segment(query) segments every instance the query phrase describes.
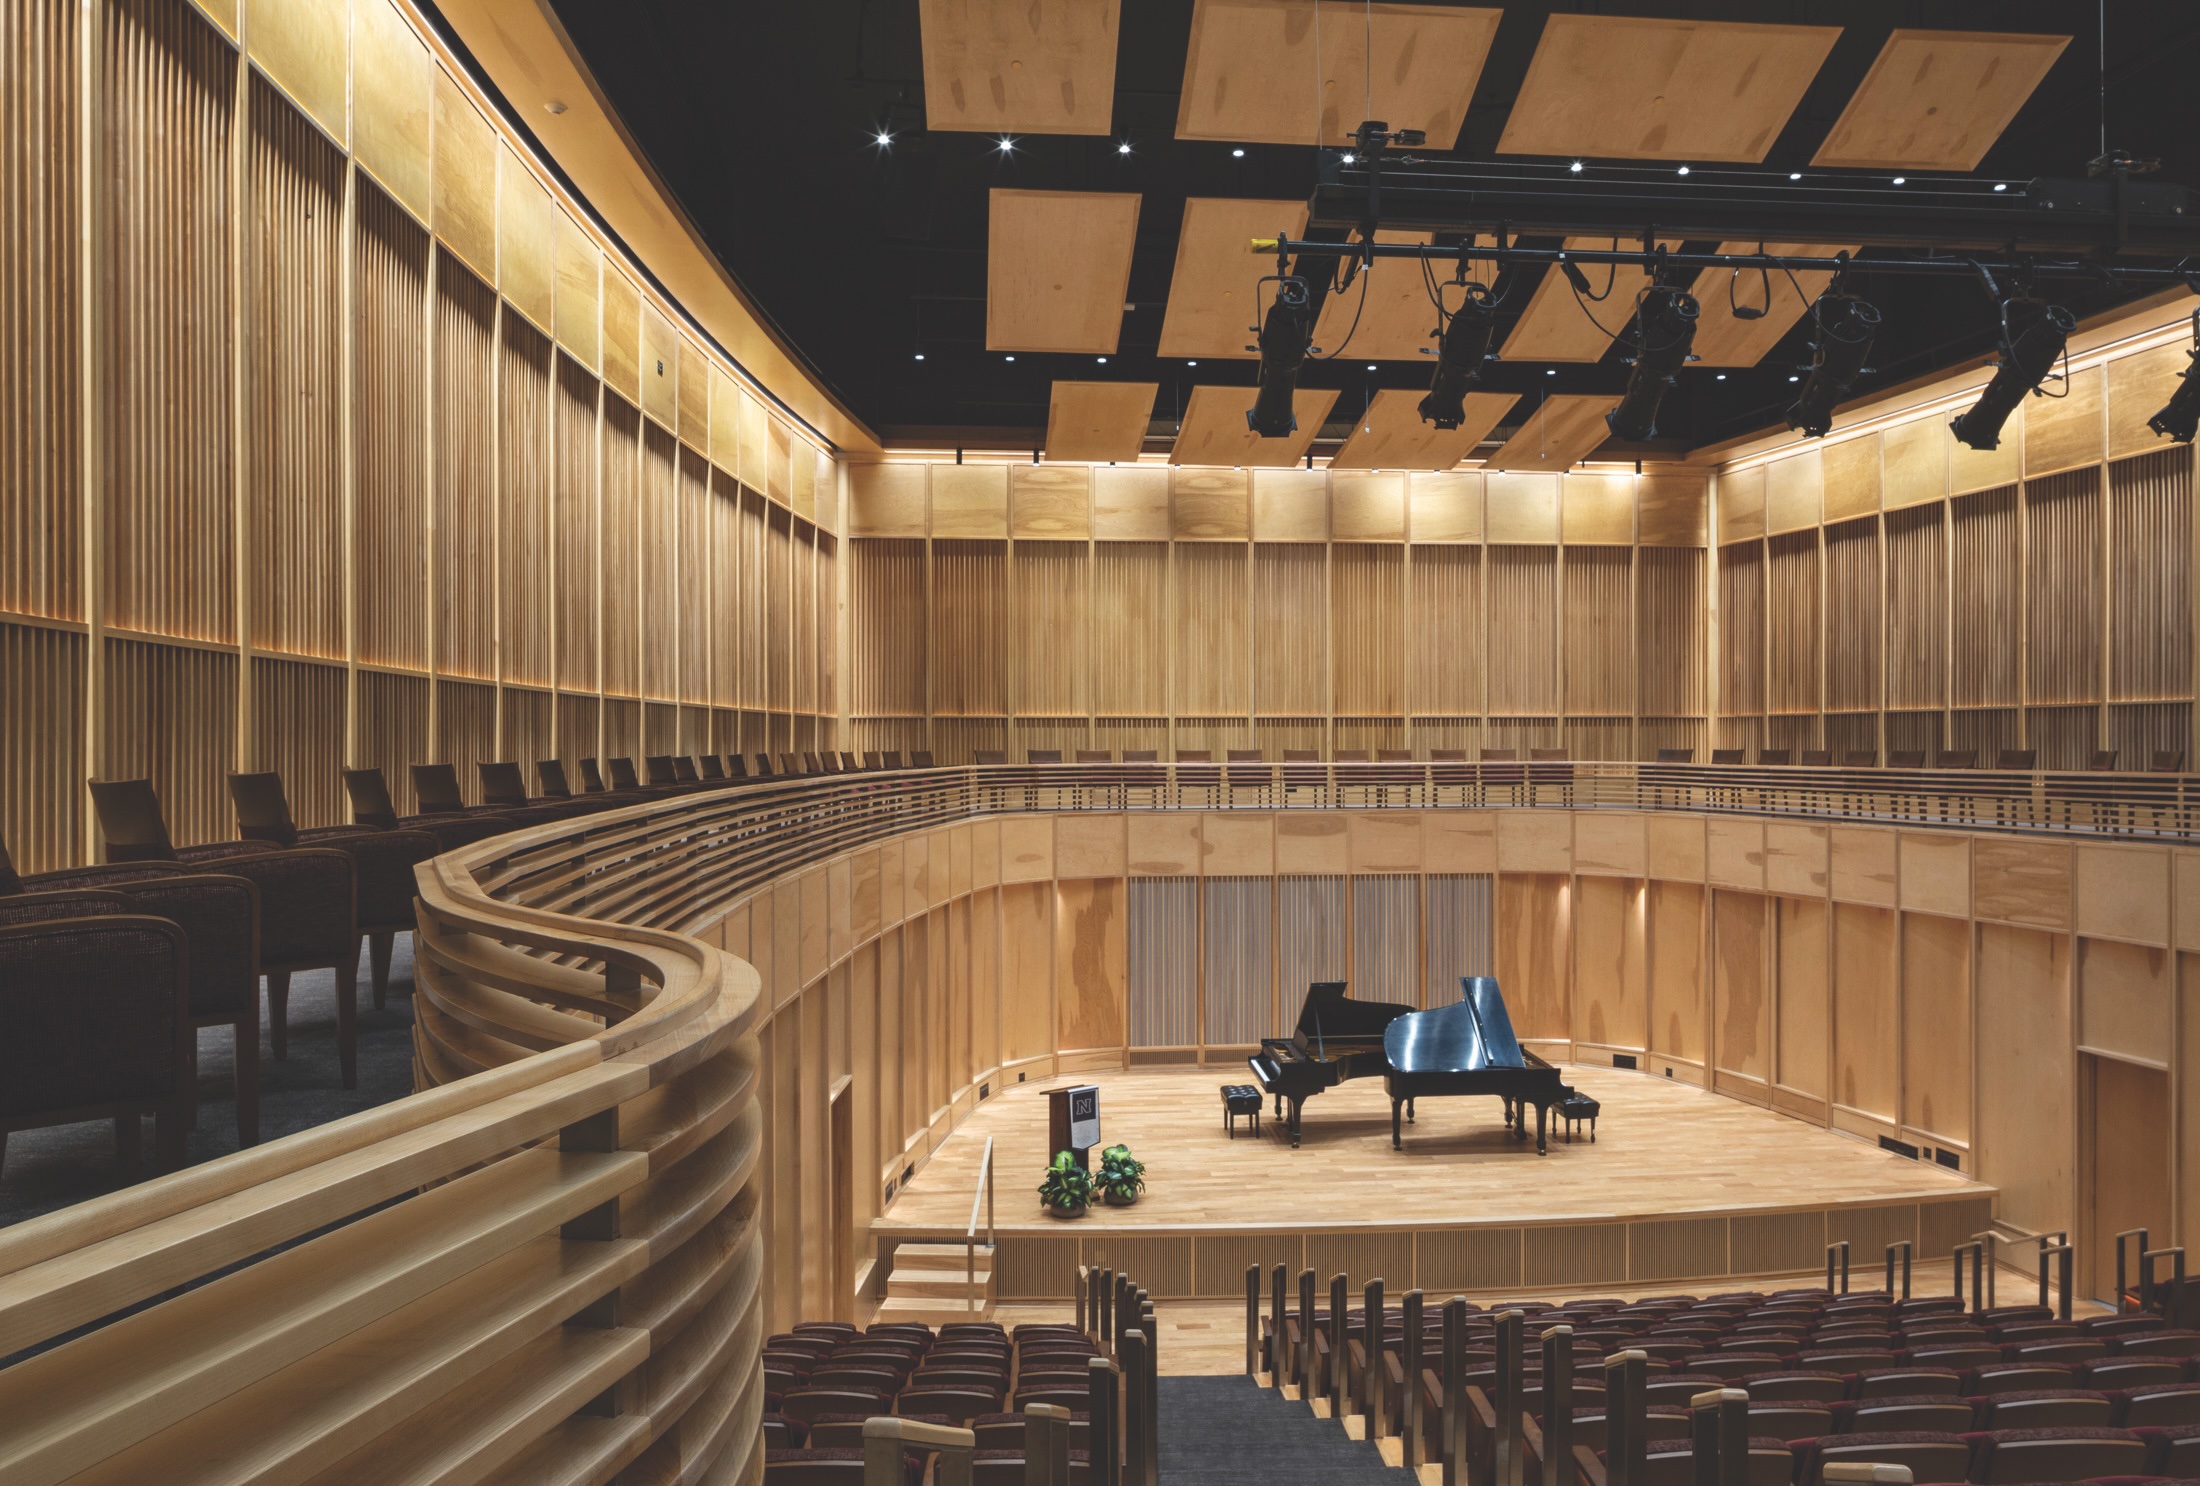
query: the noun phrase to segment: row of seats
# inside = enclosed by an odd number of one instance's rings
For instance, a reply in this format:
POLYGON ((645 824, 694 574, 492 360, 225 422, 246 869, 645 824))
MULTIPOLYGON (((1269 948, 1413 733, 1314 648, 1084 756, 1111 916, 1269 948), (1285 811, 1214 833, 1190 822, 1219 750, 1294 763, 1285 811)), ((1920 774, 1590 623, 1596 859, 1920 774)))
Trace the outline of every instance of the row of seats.
POLYGON ((862 1331, 843 1323, 802 1323, 764 1344, 766 1486, 803 1486, 860 1480, 864 1420, 884 1415, 971 1429, 977 1441, 972 1480, 980 1486, 1021 1486, 1025 1478, 1025 1406, 1048 1403, 1069 1411, 1071 1480, 1086 1480, 1091 1409, 1089 1361, 1101 1354, 1092 1341, 1073 1326, 1021 1325, 1011 1332, 994 1322, 963 1322, 932 1328, 913 1324, 879 1324, 862 1331))
MULTIPOLYGON (((1470 762, 1468 749, 1432 748, 1424 761, 1409 749, 1337 749, 1324 761, 1318 749, 1282 749, 1282 763, 1353 763, 1470 762)), ((1955 750, 1895 750, 1886 754, 1887 769, 1966 771, 1980 769, 1980 749, 1955 750)), ((1834 767, 1838 763, 1833 750, 1759 749, 1755 762, 1762 766, 1834 767)), ((1024 762, 1031 765, 1106 764, 1118 761, 1111 750, 1064 750, 1027 749, 1024 762)), ((2037 768, 2036 749, 2000 749, 1992 766, 1996 771, 2029 772, 2037 768)), ((1877 750, 1844 750, 1838 757, 1839 768, 1879 768, 1877 750)), ((2183 753, 2154 751, 2146 773, 2182 773, 2183 753)), ((2091 754, 2082 772, 2114 772, 2119 768, 2120 750, 2100 750, 2091 754)), ((1691 765, 1697 760, 1694 748, 1660 748, 1654 762, 1666 765, 1691 765)), ((1523 761, 1517 748, 1481 748, 1476 753, 1481 763, 1513 763, 1523 761)), ((1570 763, 1570 750, 1556 747, 1527 749, 1527 762, 1570 763)), ((1748 766, 1746 749, 1713 749, 1709 758, 1712 766, 1748 766)), ((1262 749, 1226 749, 1224 763, 1255 764, 1268 762, 1262 749)), ((1008 764, 1005 750, 980 750, 973 752, 973 761, 980 766, 1008 764)), ((1178 750, 1173 761, 1180 763, 1214 763, 1211 750, 1178 750)), ((1159 750, 1122 750, 1121 763, 1159 762, 1159 750)))

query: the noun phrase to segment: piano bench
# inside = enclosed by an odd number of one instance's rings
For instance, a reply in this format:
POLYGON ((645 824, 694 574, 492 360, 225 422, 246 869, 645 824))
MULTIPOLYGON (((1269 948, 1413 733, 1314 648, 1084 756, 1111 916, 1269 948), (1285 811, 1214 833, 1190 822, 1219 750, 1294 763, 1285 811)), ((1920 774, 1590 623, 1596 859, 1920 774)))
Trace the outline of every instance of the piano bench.
POLYGON ((1589 1121, 1591 1142, 1595 1142, 1595 1125, 1600 1112, 1600 1103, 1582 1094, 1573 1093, 1557 1106, 1557 1113, 1565 1123, 1568 1143, 1572 1143, 1577 1125, 1583 1120, 1589 1121))
POLYGON ((1220 1088, 1225 1111, 1226 1128, 1234 1140, 1236 1116, 1249 1115, 1253 1133, 1258 1134, 1263 1101, 1262 1093, 1257 1087, 1250 1085, 1225 1085, 1220 1088))

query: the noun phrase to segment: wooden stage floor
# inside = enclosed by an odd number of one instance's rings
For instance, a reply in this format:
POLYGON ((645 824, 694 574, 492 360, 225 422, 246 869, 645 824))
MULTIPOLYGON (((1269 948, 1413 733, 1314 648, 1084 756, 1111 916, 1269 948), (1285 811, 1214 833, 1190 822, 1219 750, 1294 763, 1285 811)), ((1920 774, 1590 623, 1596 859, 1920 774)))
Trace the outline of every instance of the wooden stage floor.
POLYGON ((1241 1081, 1233 1069, 1093 1073, 1011 1087, 976 1111, 906 1186, 873 1231, 883 1251, 902 1238, 963 1236, 985 1139, 995 1138, 1002 1301, 1066 1296, 1077 1264, 1118 1264, 1146 1275, 1152 1293, 1187 1298, 1241 1295, 1247 1263, 1384 1276, 1393 1287, 1482 1291, 1541 1286, 1643 1284, 1821 1269, 1827 1243, 1849 1240, 1858 1285, 1875 1282, 1887 1243, 1914 1241, 1921 1289, 1936 1285, 1950 1249, 1991 1221, 1993 1188, 1783 1115, 1643 1073, 1573 1065, 1565 1078, 1603 1105, 1596 1142, 1555 1134, 1547 1158, 1508 1136, 1495 1098, 1425 1099, 1399 1153, 1389 1148, 1389 1104, 1378 1081, 1349 1082, 1308 1102, 1300 1150, 1265 1117, 1261 1135, 1225 1133, 1217 1086, 1241 1081), (1047 1089, 1076 1081, 1100 1085, 1104 1143, 1125 1142, 1147 1166, 1148 1192, 1139 1204, 1064 1222, 1044 1215, 1034 1193, 1047 1159, 1047 1089))

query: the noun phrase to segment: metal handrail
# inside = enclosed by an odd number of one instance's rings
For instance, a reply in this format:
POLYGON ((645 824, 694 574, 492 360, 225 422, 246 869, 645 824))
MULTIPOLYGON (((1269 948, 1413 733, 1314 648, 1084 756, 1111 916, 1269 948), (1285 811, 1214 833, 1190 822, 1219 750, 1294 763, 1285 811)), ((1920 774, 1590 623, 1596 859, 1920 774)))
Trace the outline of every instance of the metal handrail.
POLYGON ((995 1230, 994 1174, 994 1138, 988 1135, 985 1142, 978 1179, 966 1231, 966 1309, 973 1314, 981 1310, 975 1276, 975 1255, 980 1203, 984 1205, 986 1220, 986 1245, 990 1253, 996 1251, 995 1230))

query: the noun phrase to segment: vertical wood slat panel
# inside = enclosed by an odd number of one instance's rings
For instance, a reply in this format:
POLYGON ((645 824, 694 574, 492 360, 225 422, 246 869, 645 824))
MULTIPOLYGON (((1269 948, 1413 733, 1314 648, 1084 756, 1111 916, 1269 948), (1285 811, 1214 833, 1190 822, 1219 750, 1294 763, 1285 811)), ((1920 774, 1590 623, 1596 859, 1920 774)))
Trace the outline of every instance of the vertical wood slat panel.
POLYGON ((2116 462, 2110 466, 2111 561, 2117 579, 2112 593, 2111 698, 2115 700, 2190 699, 2192 687, 2191 571, 2193 462, 2189 450, 2170 449, 2116 462))
POLYGON ((794 521, 793 560, 791 662, 794 678, 792 704, 797 711, 814 711, 816 700, 816 592, 815 531, 808 522, 794 521))
POLYGON ((1194 962, 1183 950, 1196 936, 1198 880, 1190 878, 1133 878, 1129 880, 1128 936, 1128 991, 1131 1009, 1130 1039, 1132 1047, 1191 1046, 1196 1035, 1194 962))
POLYGON ((932 711, 951 716, 1005 716, 1007 709, 1003 637, 1006 626, 1007 543, 995 540, 944 540, 933 543, 934 565, 930 635, 933 646, 932 711))
POLYGON ((497 759, 495 728, 497 691, 493 685, 440 679, 435 683, 436 701, 432 759, 452 764, 467 800, 478 801, 478 764, 497 759))
POLYGON ((341 294, 345 160, 341 152, 263 79, 254 75, 250 111, 246 320, 250 328, 246 471, 250 631, 255 648, 341 659, 345 649, 340 559, 343 424, 341 294))
MULTIPOLYGON (((638 457, 643 419, 638 409, 607 391, 604 396, 601 464, 602 622, 603 687, 609 694, 638 696, 641 688, 640 657, 642 572, 639 561, 640 511, 638 457)), ((611 757, 631 750, 631 744, 623 750, 606 740, 611 757)))
POLYGON ((710 468, 706 459, 684 447, 678 449, 670 515, 674 534, 673 617, 676 633, 678 675, 673 693, 686 703, 708 703, 712 617, 715 602, 714 565, 710 559, 709 534, 710 468))
POLYGON ((354 557, 358 592, 356 638, 357 658, 364 663, 425 669, 429 663, 428 497, 420 449, 426 436, 423 385, 427 376, 426 308, 429 254, 429 235, 362 174, 356 178, 354 258, 354 557))
POLYGON ((1622 718, 1635 710, 1636 635, 1631 591, 1633 556, 1631 548, 1614 546, 1574 546, 1565 550, 1562 588, 1564 617, 1564 709, 1568 714, 1622 718))
POLYGON ((496 549, 498 556, 498 645, 503 680, 534 687, 551 684, 553 487, 555 478, 550 442, 553 401, 551 340, 516 314, 504 315, 498 387, 498 431, 496 549))
MULTIPOLYGON (((1934 503, 1893 512, 1886 515, 1887 706, 1891 709, 1906 707, 1937 707, 1943 704, 1946 657, 1946 587, 1944 509, 1941 503, 1934 503)), ((1890 732, 1889 749, 1896 747, 1890 732)))
MULTIPOLYGON (((679 613, 678 570, 676 564, 680 450, 675 436, 645 418, 642 433, 642 458, 638 491, 640 599, 641 692, 647 699, 666 700, 676 698, 679 679, 677 672, 679 613)), ((649 747, 648 752, 670 752, 669 741, 662 747, 649 747)))
POLYGON ((1353 912, 1353 994, 1360 998, 1412 1005, 1418 1002, 1423 979, 1421 879, 1416 875, 1356 875, 1352 880, 1353 912))
MULTIPOLYGON (((731 708, 743 703, 741 606, 745 603, 740 489, 737 479, 715 468, 711 475, 709 497, 710 558, 717 601, 712 615, 711 698, 716 705, 731 708)), ((735 745, 730 744, 715 751, 734 751, 735 745)))
POLYGON ((479 678, 494 676, 495 621, 493 468, 496 427, 491 395, 496 310, 495 293, 446 253, 438 253, 435 266, 434 408, 435 460, 436 664, 440 673, 479 678))
POLYGON ((1212 877, 1203 882, 1202 962, 1204 967, 1202 1044, 1209 1047, 1250 1045, 1275 1034, 1272 988, 1273 965, 1272 878, 1264 877, 1212 877))
POLYGON ((1158 718, 1168 710, 1166 641, 1168 544, 1157 542, 1101 542, 1094 545, 1093 578, 1093 619, 1094 710, 1103 715, 1158 718))
POLYGON ((1489 712, 1494 715, 1555 716, 1560 709, 1556 636, 1557 610, 1557 547, 1548 546, 1497 545, 1487 549, 1488 635, 1486 654, 1489 712))
POLYGON ((1174 554, 1174 629, 1171 667, 1174 677, 1174 710, 1181 715, 1244 715, 1250 711, 1247 639, 1249 554, 1243 545, 1216 543, 1180 544, 1174 554))
POLYGON ((851 603, 855 678, 852 712, 863 717, 921 717, 925 711, 924 685, 926 640, 923 610, 925 549, 922 539, 864 539, 853 542, 851 603))
POLYGON ((2023 606, 2018 494, 2014 486, 1959 497, 1951 501, 1952 552, 1950 669, 1951 699, 1955 706, 2010 705, 2020 700, 2020 645, 2023 606))
POLYGON ((1648 717, 1700 717, 1704 708, 1705 625, 1704 586, 1705 556, 1701 549, 1643 548, 1638 551, 1637 605, 1638 699, 1641 712, 1648 717))
POLYGON ((1768 672, 1766 710, 1772 713, 1816 713, 1820 704, 1820 557, 1817 532, 1808 530, 1772 537, 1767 543, 1766 594, 1768 672))
POLYGON ((1764 663, 1766 636, 1764 543, 1750 540, 1719 549, 1720 611, 1720 711, 1727 716, 1761 715, 1765 705, 1764 663))
POLYGON ((74 865, 85 859, 84 818, 81 801, 89 679, 85 635, 38 626, 0 623, 0 790, 0 832, 18 871, 26 874, 74 865))
POLYGON ((1430 874, 1425 881, 1426 900, 1423 990, 1418 1003, 1426 1007, 1448 1006, 1459 999, 1459 977, 1469 975, 1494 975, 1494 879, 1488 874, 1430 874))
POLYGON ((837 717, 841 710, 838 676, 839 542, 832 534, 821 530, 816 533, 818 556, 818 592, 816 605, 817 709, 825 719, 837 717))
POLYGON ((232 323, 231 139, 238 58, 210 25, 177 0, 116 0, 103 27, 108 95, 100 170, 106 201, 100 256, 104 264, 104 451, 107 492, 107 622, 119 628, 225 643, 236 639, 232 323))
MULTIPOLYGON (((84 618, 81 548, 84 492, 76 453, 84 387, 77 334, 85 302, 77 249, 81 229, 81 174, 77 118, 80 57, 76 7, 61 0, 0 0, 0 114, 9 141, 0 175, 0 610, 73 620, 84 618)), ((61 843, 42 822, 35 837, 23 831, 25 859, 60 865, 43 854, 61 843)))
MULTIPOLYGON (((1261 543, 1252 549, 1250 574, 1252 643, 1251 652, 1253 709, 1262 716, 1291 717, 1318 716, 1325 711, 1327 689, 1323 672, 1330 604, 1324 591, 1324 548, 1313 544, 1261 543)), ((1180 548, 1178 561, 1204 559, 1207 549, 1180 548)), ((1178 633, 1179 650, 1200 644, 1198 634, 1178 633)), ((1209 700, 1203 697, 1197 710, 1208 710, 1209 700)), ((1194 710, 1180 701, 1180 710, 1194 710)), ((1213 710, 1230 710, 1225 704, 1213 710)))
POLYGON ((560 687, 592 692, 598 685, 598 515, 597 390, 595 377, 562 353, 556 359, 553 525, 555 533, 556 680, 560 687))
POLYGON ((364 671, 358 676, 356 738, 356 765, 380 769, 400 815, 412 812, 417 802, 408 765, 431 757, 428 729, 430 682, 423 677, 364 671))
POLYGON ((1410 555, 1411 615, 1404 641, 1410 648, 1412 664, 1409 703, 1414 714, 1429 716, 1473 715, 1483 711, 1483 647, 1481 643, 1481 611, 1482 549, 1474 545, 1414 545, 1410 555))
MULTIPOLYGON (((149 778, 158 796, 172 841, 179 846, 234 838, 234 813, 226 782, 237 755, 237 656, 230 652, 111 639, 107 643, 105 694, 107 725, 98 774, 107 779, 149 778)), ((72 788, 68 799, 82 799, 72 788)))
POLYGON ((1331 550, 1330 640, 1334 712, 1358 717, 1402 715, 1406 710, 1404 647, 1404 547, 1394 544, 1338 543, 1331 550))
POLYGON ((1825 707, 1828 712, 1874 711, 1879 705, 1883 622, 1878 525, 1875 519, 1867 518, 1826 527, 1824 536, 1826 681, 1825 707))
POLYGON ((1088 682, 1090 568, 1084 543, 1020 541, 1015 548, 1012 694, 1018 715, 1073 716, 1087 712, 1092 694, 1088 682))
MULTIPOLYGON (((340 775, 344 764, 346 677, 342 666, 256 656, 252 660, 254 740, 248 763, 252 768, 280 773, 294 821, 302 828, 344 823, 349 817, 340 775)), ((234 836, 232 816, 219 835, 234 836)))
POLYGON ((2033 598, 2029 631, 2029 698, 2036 703, 2093 702, 2102 699, 2102 514, 2099 470, 2088 467, 2024 484, 2031 565, 2026 578, 2033 598))
POLYGON ((1277 958, 1280 1001, 1294 1006, 1302 1001, 1309 982, 1350 979, 1349 881, 1343 876, 1286 876, 1277 881, 1277 958))
MULTIPOLYGON (((569 781, 578 782, 581 778, 578 767, 580 758, 598 756, 597 739, 600 705, 594 696, 577 696, 567 693, 557 697, 555 731, 552 748, 542 756, 557 758, 564 764, 569 781)), ((527 759, 530 768, 537 760, 527 759)), ((720 747, 719 752, 730 751, 720 747)))
POLYGON ((758 637, 764 647, 765 703, 774 710, 788 710, 792 703, 792 662, 790 615, 793 554, 792 517, 782 509, 773 505, 765 511, 763 606, 759 616, 758 637))

